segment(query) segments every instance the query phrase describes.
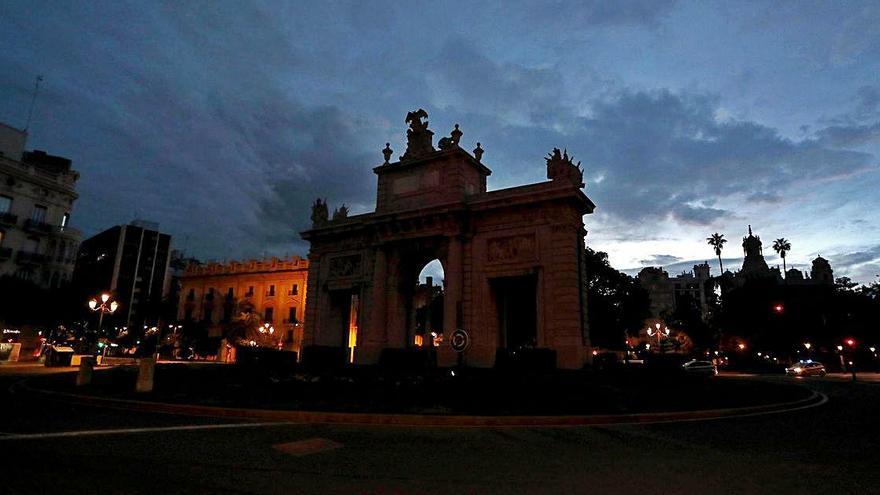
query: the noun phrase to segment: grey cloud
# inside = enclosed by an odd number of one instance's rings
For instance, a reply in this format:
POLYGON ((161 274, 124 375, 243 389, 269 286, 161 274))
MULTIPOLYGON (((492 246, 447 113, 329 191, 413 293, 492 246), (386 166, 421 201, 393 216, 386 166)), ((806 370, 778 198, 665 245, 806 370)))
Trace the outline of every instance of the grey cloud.
POLYGON ((828 255, 829 260, 832 264, 833 268, 837 269, 839 268, 845 271, 852 269, 864 264, 871 263, 880 263, 880 244, 860 251, 828 255))
POLYGON ((639 263, 646 266, 664 266, 669 265, 682 260, 682 258, 673 255, 663 254, 655 254, 648 258, 639 260, 639 263))
POLYGON ((562 27, 607 26, 627 25, 655 27, 660 23, 662 19, 672 11, 676 2, 672 0, 620 0, 613 2, 607 2, 599 0, 589 0, 585 1, 566 1, 549 3, 515 2, 511 4, 516 10, 528 12, 528 16, 522 21, 537 26, 548 23, 562 27))
POLYGON ((818 138, 823 142, 831 146, 840 147, 858 146, 870 143, 880 142, 880 121, 870 125, 861 125, 843 126, 839 125, 827 127, 817 133, 818 138))
POLYGON ((736 120, 718 121, 715 116, 721 102, 718 95, 689 92, 616 90, 604 91, 587 102, 589 116, 579 116, 575 110, 581 102, 560 104, 570 98, 558 84, 558 74, 552 70, 535 70, 511 64, 497 64, 463 44, 457 50, 456 64, 435 67, 433 77, 446 83, 444 91, 455 95, 445 113, 463 110, 474 128, 479 129, 489 162, 502 164, 509 180, 536 180, 542 175, 540 158, 553 146, 565 147, 583 160, 589 176, 603 176, 602 182, 587 185, 601 215, 610 215, 633 223, 670 218, 684 223, 707 225, 734 214, 716 206, 717 200, 739 194, 756 201, 781 202, 787 188, 808 181, 837 179, 876 168, 872 154, 830 147, 814 138, 795 141, 781 136, 777 130, 751 121, 736 120), (544 104, 552 110, 541 118, 533 118, 544 104))

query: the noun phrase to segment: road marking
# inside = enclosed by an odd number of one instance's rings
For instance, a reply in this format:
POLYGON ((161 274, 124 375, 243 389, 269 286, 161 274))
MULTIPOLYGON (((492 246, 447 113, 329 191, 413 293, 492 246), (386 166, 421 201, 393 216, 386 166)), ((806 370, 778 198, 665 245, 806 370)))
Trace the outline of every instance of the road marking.
POLYGON ((324 438, 312 438, 303 440, 273 445, 273 448, 283 453, 299 457, 342 448, 343 444, 324 438))
POLYGON ((143 433, 208 430, 219 429, 252 428, 268 426, 292 425, 297 423, 277 422, 264 422, 262 423, 242 423, 174 426, 170 427, 154 427, 100 430, 85 430, 58 432, 22 434, 9 434, 9 436, 0 436, 0 441, 17 440, 42 439, 73 437, 131 434, 143 433))

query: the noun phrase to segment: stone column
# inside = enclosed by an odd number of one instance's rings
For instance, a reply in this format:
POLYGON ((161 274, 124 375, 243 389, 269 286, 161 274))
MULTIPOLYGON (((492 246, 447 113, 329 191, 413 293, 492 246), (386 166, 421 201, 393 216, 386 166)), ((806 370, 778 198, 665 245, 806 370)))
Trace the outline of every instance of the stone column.
POLYGON ((386 253, 382 247, 377 247, 375 253, 370 298, 369 328, 365 329, 364 340, 356 352, 356 361, 361 364, 372 364, 377 363, 382 349, 388 340, 387 300, 387 288, 388 266, 386 253))
POLYGON ((444 300, 443 334, 444 340, 439 349, 438 356, 438 366, 451 366, 457 363, 457 354, 450 348, 449 340, 458 323, 458 308, 461 302, 463 277, 462 256, 462 243, 456 234, 449 239, 447 259, 444 268, 445 287, 444 300))

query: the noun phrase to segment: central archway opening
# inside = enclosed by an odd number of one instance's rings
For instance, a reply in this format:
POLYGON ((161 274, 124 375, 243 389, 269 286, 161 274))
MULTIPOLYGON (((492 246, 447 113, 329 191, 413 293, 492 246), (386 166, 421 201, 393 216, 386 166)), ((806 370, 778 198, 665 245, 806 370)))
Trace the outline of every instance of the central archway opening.
POLYGON ((445 274, 442 264, 439 259, 434 259, 425 264, 420 271, 412 295, 411 308, 412 308, 410 324, 411 332, 411 338, 409 344, 418 347, 439 346, 442 339, 444 310, 444 288, 445 274))

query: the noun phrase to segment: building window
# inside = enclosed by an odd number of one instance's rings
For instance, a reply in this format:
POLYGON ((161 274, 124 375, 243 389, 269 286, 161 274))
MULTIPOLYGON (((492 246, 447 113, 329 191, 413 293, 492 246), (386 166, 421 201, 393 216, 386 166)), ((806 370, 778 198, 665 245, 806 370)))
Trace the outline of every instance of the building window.
POLYGON ((25 251, 32 253, 39 253, 40 239, 36 237, 29 237, 27 240, 25 245, 26 247, 25 251))
POLYGON ((227 292, 226 299, 230 301, 234 299, 234 289, 231 287, 229 287, 227 292))
POLYGON ((246 293, 246 297, 252 297, 254 294, 254 286, 249 286, 247 291, 246 293))
POLYGON ((47 212, 47 207, 39 205, 35 205, 31 217, 31 221, 39 223, 45 223, 47 212))
POLYGON ((270 323, 274 322, 274 308, 270 307, 266 307, 268 308, 265 308, 264 317, 264 321, 270 323))
POLYGON ((209 288, 205 298, 209 301, 213 301, 214 297, 214 288, 209 288))
POLYGON ((194 301, 195 299, 195 293, 194 289, 190 288, 188 294, 186 298, 187 301, 194 301))
POLYGON ((297 284, 293 284, 290 291, 289 290, 289 295, 298 295, 298 286, 297 284))
POLYGON ((270 285, 267 292, 267 296, 275 296, 275 285, 270 285))
POLYGON ((1 230, 0 231, 0 245, 1 247, 5 238, 5 231, 1 230))
POLYGON ((7 213, 11 213, 12 198, 4 195, 0 195, 0 214, 7 213))
POLYGON ((293 324, 297 323, 297 308, 295 307, 290 307, 289 310, 287 323, 293 324))
POLYGON ((208 306, 210 307, 205 308, 204 322, 211 323, 213 322, 213 307, 208 306))

